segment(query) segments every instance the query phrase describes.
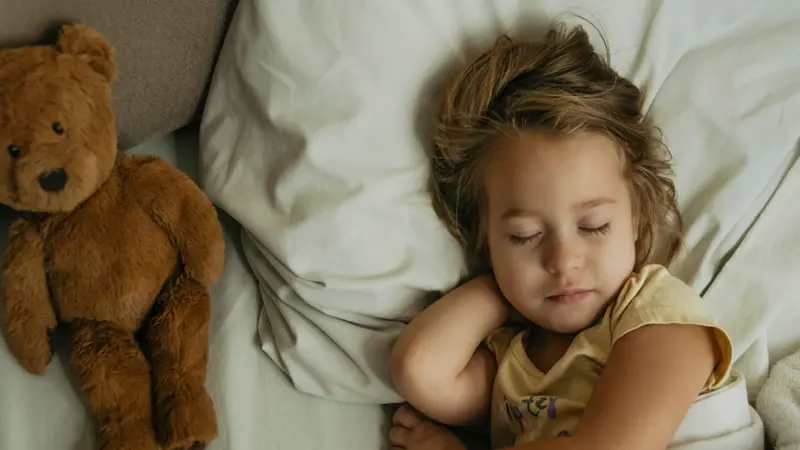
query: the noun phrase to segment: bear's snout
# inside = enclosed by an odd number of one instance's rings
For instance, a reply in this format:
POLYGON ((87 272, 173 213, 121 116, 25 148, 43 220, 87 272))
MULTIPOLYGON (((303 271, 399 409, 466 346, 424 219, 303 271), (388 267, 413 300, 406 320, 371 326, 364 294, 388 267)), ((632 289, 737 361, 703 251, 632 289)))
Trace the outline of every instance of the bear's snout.
POLYGON ((68 176, 66 172, 62 167, 51 171, 40 174, 38 178, 39 183, 43 190, 50 192, 59 192, 64 188, 68 180, 68 176))

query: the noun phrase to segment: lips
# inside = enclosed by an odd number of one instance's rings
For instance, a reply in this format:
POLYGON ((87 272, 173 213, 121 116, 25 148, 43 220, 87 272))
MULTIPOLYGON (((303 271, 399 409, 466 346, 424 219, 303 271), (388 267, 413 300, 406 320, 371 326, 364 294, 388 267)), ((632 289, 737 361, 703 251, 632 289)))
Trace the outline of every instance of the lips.
POLYGON ((589 296, 593 291, 589 289, 569 289, 567 290, 559 291, 552 295, 546 297, 546 299, 554 302, 566 304, 574 303, 579 302, 583 300, 589 296))

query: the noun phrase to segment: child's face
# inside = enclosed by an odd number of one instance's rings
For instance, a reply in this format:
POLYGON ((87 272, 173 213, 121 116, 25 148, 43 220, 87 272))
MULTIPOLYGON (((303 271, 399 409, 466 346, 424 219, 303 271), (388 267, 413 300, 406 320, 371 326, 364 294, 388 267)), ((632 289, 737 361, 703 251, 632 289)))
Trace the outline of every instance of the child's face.
POLYGON ((623 176, 620 154, 612 140, 600 135, 587 133, 568 137, 527 130, 518 140, 508 140, 492 156, 486 167, 485 182, 488 206, 485 219, 488 245, 495 277, 502 292, 513 306, 537 325, 554 332, 576 333, 590 326, 632 273, 635 262, 636 231, 630 192, 623 176))

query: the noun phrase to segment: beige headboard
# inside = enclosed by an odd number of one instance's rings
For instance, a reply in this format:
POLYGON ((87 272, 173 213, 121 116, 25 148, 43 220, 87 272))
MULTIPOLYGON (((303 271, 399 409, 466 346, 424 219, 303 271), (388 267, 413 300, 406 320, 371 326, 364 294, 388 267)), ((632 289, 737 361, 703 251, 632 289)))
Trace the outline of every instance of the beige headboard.
POLYGON ((128 148, 153 135, 169 132, 190 122, 198 117, 221 43, 237 0, 0 0, 0 47, 6 47, 55 42, 59 26, 65 23, 84 23, 93 27, 105 35, 116 48, 119 65, 119 77, 114 91, 119 125, 120 148, 128 148))

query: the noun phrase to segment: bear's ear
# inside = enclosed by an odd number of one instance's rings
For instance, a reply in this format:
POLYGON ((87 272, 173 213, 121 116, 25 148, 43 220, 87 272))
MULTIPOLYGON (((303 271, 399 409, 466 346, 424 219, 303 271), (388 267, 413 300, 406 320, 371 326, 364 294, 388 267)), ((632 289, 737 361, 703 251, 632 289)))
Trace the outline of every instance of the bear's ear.
POLYGON ((99 33, 88 26, 78 24, 62 26, 57 46, 60 52, 77 56, 91 66, 93 70, 100 74, 111 84, 115 81, 117 73, 117 65, 114 50, 110 42, 99 33))

